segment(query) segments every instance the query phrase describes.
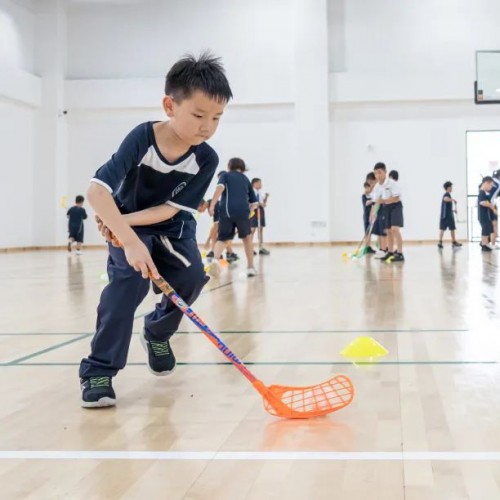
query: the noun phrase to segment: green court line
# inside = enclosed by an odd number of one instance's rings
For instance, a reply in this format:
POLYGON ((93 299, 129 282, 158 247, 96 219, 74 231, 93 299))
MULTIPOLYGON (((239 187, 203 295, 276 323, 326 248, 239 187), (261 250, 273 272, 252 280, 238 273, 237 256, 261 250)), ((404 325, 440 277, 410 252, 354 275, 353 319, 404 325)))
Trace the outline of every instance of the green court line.
MULTIPOLYGON (((463 365, 499 365, 500 361, 490 360, 450 360, 446 361, 440 360, 428 361, 394 361, 366 362, 358 362, 355 366, 384 366, 407 365, 446 365, 450 366, 463 365)), ((245 361, 245 365, 250 366, 349 366, 354 364, 348 361, 285 361, 281 362, 277 361, 259 362, 249 361, 245 361)), ((0 363, 0 367, 19 366, 79 366, 81 363, 63 362, 56 362, 38 363, 34 362, 28 363, 17 363, 10 362, 6 363, 0 363)), ((177 366, 232 366, 231 362, 178 362, 177 366)), ((147 366, 146 362, 129 362, 127 366, 147 366)))
POLYGON ((78 341, 91 336, 94 333, 86 333, 75 338, 56 344, 52 346, 25 356, 15 359, 7 363, 4 363, 0 366, 11 365, 15 365, 43 354, 47 353, 78 341))
MULTIPOLYGON (((462 333, 472 331, 468 329, 366 329, 344 330, 341 329, 337 330, 216 330, 222 334, 302 334, 306 333, 329 334, 374 333, 462 333)), ((24 332, 22 333, 0 333, 0 336, 39 336, 74 335, 91 335, 95 332, 56 332, 50 333, 24 332)), ((174 335, 186 335, 191 334, 201 335, 200 331, 179 331, 174 335)), ((134 332, 133 335, 137 335, 142 332, 134 332)))

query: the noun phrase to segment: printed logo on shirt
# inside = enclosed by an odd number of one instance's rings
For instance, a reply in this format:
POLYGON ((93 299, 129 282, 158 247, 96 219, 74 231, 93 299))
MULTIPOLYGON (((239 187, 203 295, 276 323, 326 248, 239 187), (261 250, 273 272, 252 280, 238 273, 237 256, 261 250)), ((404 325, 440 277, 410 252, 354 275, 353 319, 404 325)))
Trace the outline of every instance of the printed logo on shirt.
POLYGON ((174 197, 179 193, 185 188, 187 184, 186 182, 182 182, 174 189, 172 193, 172 197, 174 197))

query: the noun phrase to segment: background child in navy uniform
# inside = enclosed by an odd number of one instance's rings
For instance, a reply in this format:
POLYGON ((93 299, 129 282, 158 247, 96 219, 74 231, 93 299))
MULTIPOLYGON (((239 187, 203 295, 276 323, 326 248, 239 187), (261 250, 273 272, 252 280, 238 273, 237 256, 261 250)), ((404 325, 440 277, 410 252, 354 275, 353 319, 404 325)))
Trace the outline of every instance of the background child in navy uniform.
POLYGON ((387 230, 388 248, 388 252, 384 260, 394 262, 401 262, 405 260, 403 254, 403 243, 401 230, 404 226, 403 207, 401 199, 401 189, 399 183, 399 173, 393 169, 389 174, 389 180, 386 185, 383 197, 387 230))
MULTIPOLYGON (((207 281, 196 240, 196 222, 193 216, 210 184, 218 164, 217 154, 206 142, 216 131, 219 120, 232 93, 219 60, 205 53, 198 60, 190 55, 176 62, 167 75, 163 107, 170 120, 165 122, 146 122, 133 129, 110 160, 97 171, 88 190, 87 199, 103 222, 100 228, 109 241, 110 230, 123 245, 119 248, 109 244, 108 273, 111 281, 102 293, 98 310, 96 334, 91 342, 91 354, 81 362, 80 371, 83 407, 113 406, 116 399, 111 380, 126 363, 136 308, 148 293, 150 275, 157 278, 160 272, 188 304, 193 303, 207 281)), ((178 328, 183 314, 164 296, 153 312, 146 316, 141 341, 147 352, 149 369, 154 375, 166 375, 172 372, 177 362, 168 341, 178 328)))
POLYGON ((367 253, 376 253, 371 246, 371 231, 369 235, 368 233, 370 226, 370 215, 373 202, 371 197, 371 193, 373 189, 373 185, 369 182, 365 180, 364 186, 364 192, 362 195, 363 217, 363 221, 365 236, 369 239, 365 243, 367 246, 367 253))
POLYGON ((492 252, 492 247, 489 243, 493 233, 493 225, 492 221, 493 219, 494 207, 491 203, 490 192, 492 190, 494 182, 492 177, 488 176, 483 178, 478 197, 478 218, 482 228, 481 247, 482 251, 487 252, 492 252))
POLYGON ((68 223, 68 251, 72 252, 72 244, 76 242, 76 253, 80 256, 84 239, 84 225, 83 221, 87 218, 87 213, 83 207, 84 197, 78 194, 75 199, 75 205, 67 211, 68 223))
MULTIPOLYGON (((206 256, 208 260, 213 259, 214 255, 214 250, 215 244, 217 240, 219 223, 220 219, 220 199, 215 205, 212 220, 213 218, 213 223, 210 229, 209 235, 207 240, 205 244, 205 249, 209 251, 206 256)), ((229 262, 233 262, 239 259, 239 257, 233 250, 231 241, 228 241, 226 247, 226 260, 229 262)), ((218 180, 224 172, 222 171, 217 174, 218 180)), ((208 209, 210 206, 212 200, 208 200, 208 209)))
POLYGON ((375 254, 375 258, 384 259, 387 255, 387 232, 385 212, 383 200, 385 189, 389 180, 387 176, 387 172, 385 164, 379 161, 374 167, 374 175, 377 181, 373 188, 372 195, 373 203, 370 216, 370 222, 374 221, 374 225, 371 233, 378 236, 379 249, 375 254), (378 204, 378 212, 376 212, 377 206, 378 204))
POLYGON ((443 184, 445 191, 443 195, 441 204, 440 223, 440 231, 438 247, 439 249, 443 249, 443 240, 444 232, 448 229, 450 230, 452 239, 452 246, 457 249, 463 245, 456 241, 456 227, 454 213, 456 213, 455 207, 457 202, 451 195, 453 188, 452 182, 448 181, 443 184))
POLYGON ((221 206, 218 239, 214 251, 214 260, 210 265, 208 273, 216 277, 221 273, 218 261, 226 242, 234 239, 236 228, 240 239, 242 239, 247 260, 247 276, 251 277, 256 275, 253 259, 253 250, 250 211, 257 206, 257 200, 249 180, 244 173, 247 167, 241 158, 233 158, 229 160, 228 167, 229 172, 225 172, 220 178, 211 202, 210 213, 213 214, 216 202, 221 198, 221 206))
POLYGON ((254 210, 254 214, 251 218, 252 234, 253 236, 257 230, 258 232, 259 255, 268 255, 271 253, 263 246, 264 240, 263 236, 266 225, 265 209, 267 206, 267 200, 269 195, 267 192, 262 198, 261 192, 262 186, 262 182, 260 178, 253 178, 251 182, 252 187, 255 193, 258 204, 258 207, 254 210))

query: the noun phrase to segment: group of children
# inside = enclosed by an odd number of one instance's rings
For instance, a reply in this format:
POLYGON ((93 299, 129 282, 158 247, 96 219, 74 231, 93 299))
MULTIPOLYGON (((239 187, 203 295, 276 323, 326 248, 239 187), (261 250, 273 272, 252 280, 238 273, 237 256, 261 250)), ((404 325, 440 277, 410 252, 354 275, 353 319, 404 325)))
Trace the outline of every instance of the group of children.
MULTIPOLYGON (((374 171, 367 174, 362 197, 363 213, 363 220, 367 252, 384 261, 399 262, 405 261, 402 251, 403 243, 401 233, 403 226, 403 208, 401 200, 401 189, 399 185, 399 173, 393 170, 386 176, 386 165, 378 162, 374 167, 374 171), (371 234, 378 236, 378 251, 374 250, 371 245, 371 234)), ((500 192, 500 170, 496 170, 492 176, 484 177, 479 187, 478 204, 478 217, 481 227, 481 248, 483 252, 490 252, 499 247, 496 243, 498 231, 498 222, 496 200, 500 192)), ((457 201, 452 197, 453 185, 450 180, 443 184, 444 192, 441 202, 438 249, 443 249, 443 238, 446 230, 450 230, 453 248, 459 248, 463 245, 457 241, 455 217, 457 201)))
POLYGON ((388 262, 404 262, 403 245, 401 230, 404 226, 402 195, 399 180, 399 173, 395 170, 391 170, 388 175, 385 163, 378 162, 374 167, 373 171, 367 174, 364 185, 364 192, 362 196, 363 212, 363 219, 365 234, 365 243, 368 253, 374 254, 375 258, 388 262), (378 236, 378 250, 374 250, 371 245, 371 235, 378 236))

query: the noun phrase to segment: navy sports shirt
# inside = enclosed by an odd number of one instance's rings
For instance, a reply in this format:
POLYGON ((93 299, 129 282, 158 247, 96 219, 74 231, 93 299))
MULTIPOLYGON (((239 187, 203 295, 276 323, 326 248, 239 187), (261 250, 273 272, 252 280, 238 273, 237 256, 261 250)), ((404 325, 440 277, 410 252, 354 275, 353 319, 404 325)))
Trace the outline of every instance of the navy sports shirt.
POLYGON ((218 164, 218 157, 214 150, 206 143, 191 147, 187 152, 174 162, 167 161, 162 155, 155 141, 153 129, 154 122, 146 122, 135 127, 126 137, 115 154, 96 173, 92 181, 101 185, 110 191, 121 213, 126 214, 167 203, 181 211, 169 220, 148 226, 135 226, 137 233, 158 234, 180 238, 195 238, 196 223, 193 217, 210 184, 218 164))
POLYGON ((77 228, 81 227, 84 219, 87 219, 87 215, 85 209, 82 207, 76 205, 72 207, 67 211, 68 221, 68 226, 73 228, 77 228))
POLYGON ((258 201, 249 179, 244 174, 238 171, 232 171, 230 172, 225 172, 219 177, 218 185, 224 186, 224 190, 221 199, 221 217, 232 218, 248 218, 250 214, 250 209, 249 205, 258 201))
POLYGON ((450 193, 449 192, 445 192, 442 198, 441 209, 441 219, 444 219, 453 218, 453 206, 452 208, 453 202, 451 202, 452 197, 450 193), (445 198, 449 199, 451 201, 445 202, 445 198))
POLYGON ((490 208, 481 205, 480 203, 484 201, 490 201, 490 194, 481 189, 478 196, 478 215, 479 221, 483 222, 487 221, 492 220, 492 212, 490 208))

